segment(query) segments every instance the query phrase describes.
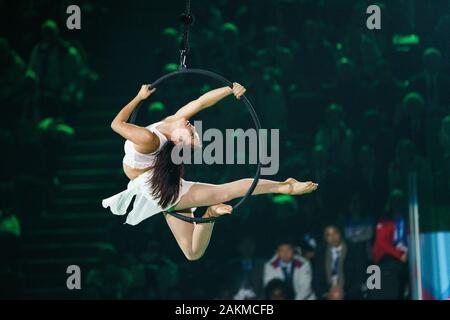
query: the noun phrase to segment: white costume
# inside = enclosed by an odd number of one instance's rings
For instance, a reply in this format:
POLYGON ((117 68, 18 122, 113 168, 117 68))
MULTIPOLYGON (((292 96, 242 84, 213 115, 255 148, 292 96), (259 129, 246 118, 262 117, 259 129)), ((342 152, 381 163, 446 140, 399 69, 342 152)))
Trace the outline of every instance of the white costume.
MULTIPOLYGON (((134 196, 136 196, 132 209, 128 215, 125 223, 132 225, 136 225, 143 220, 152 216, 158 213, 169 209, 178 203, 183 195, 187 193, 191 186, 196 183, 181 179, 180 184, 180 192, 177 200, 165 208, 163 208, 158 204, 158 200, 152 196, 152 188, 149 183, 152 173, 152 168, 129 182, 126 190, 102 200, 102 204, 104 208, 110 207, 112 213, 118 215, 125 215, 130 204, 134 196)), ((168 139, 156 128, 162 123, 159 122, 146 127, 149 130, 157 135, 160 140, 159 148, 154 152, 150 154, 143 154, 136 151, 132 142, 126 139, 124 146, 125 154, 122 162, 133 168, 142 169, 152 167, 155 161, 156 154, 164 145, 168 139)))

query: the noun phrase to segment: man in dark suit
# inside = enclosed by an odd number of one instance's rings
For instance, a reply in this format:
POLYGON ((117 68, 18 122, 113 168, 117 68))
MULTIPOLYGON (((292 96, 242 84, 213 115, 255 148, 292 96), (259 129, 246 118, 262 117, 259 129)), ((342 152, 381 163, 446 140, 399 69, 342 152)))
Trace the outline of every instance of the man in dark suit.
POLYGON ((364 280, 364 257, 363 253, 356 249, 344 240, 341 231, 336 225, 330 224, 325 227, 324 232, 324 236, 325 244, 317 250, 313 263, 313 289, 318 299, 338 300, 349 299, 362 299, 362 294, 361 287, 364 280))

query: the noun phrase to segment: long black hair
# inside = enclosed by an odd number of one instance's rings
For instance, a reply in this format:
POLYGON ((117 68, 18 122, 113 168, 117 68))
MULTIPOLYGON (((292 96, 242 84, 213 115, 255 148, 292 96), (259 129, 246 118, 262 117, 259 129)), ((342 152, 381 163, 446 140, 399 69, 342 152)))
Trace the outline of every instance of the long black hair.
POLYGON ((172 141, 167 141, 157 153, 155 163, 154 163, 151 177, 148 182, 152 185, 152 196, 159 200, 158 203, 164 209, 178 199, 179 193, 179 188, 184 172, 184 167, 183 163, 178 165, 173 162, 171 156, 172 151, 175 145, 172 141))

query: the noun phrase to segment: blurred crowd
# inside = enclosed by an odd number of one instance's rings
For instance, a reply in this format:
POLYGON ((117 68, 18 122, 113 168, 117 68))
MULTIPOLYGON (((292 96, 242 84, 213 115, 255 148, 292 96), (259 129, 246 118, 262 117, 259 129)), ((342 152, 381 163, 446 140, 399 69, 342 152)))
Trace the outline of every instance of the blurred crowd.
POLYGON ((98 79, 98 75, 88 67, 84 49, 80 43, 68 41, 61 35, 60 28, 55 20, 42 18, 46 8, 43 3, 35 1, 25 1, 18 3, 11 1, 0 1, 1 28, 0 39, 0 104, 2 116, 0 122, 0 147, 2 151, 0 171, 0 189, 2 194, 0 206, 0 245, 0 282, 8 287, 9 282, 16 283, 17 260, 20 256, 20 238, 23 233, 31 229, 37 220, 47 215, 53 204, 56 191, 60 184, 56 172, 59 167, 59 162, 68 143, 74 139, 75 133, 73 123, 78 112, 83 107, 84 96, 98 79))
MULTIPOLYGON (((90 297, 133 298, 330 299, 408 299, 408 202, 413 187, 417 188, 422 232, 450 228, 450 64, 450 5, 448 1, 377 1, 382 13, 381 30, 367 30, 366 23, 368 2, 364 0, 332 0, 233 1, 193 2, 197 22, 193 26, 188 64, 222 74, 246 86, 249 97, 255 105, 263 127, 280 129, 280 179, 290 176, 319 183, 319 190, 313 194, 297 198, 286 196, 263 196, 245 206, 227 223, 218 222, 209 252, 201 261, 187 264, 177 255, 163 249, 171 235, 155 238, 156 231, 143 233, 150 244, 131 248, 114 236, 111 245, 103 249, 105 266, 89 273, 90 297), (367 265, 381 264, 384 287, 380 290, 367 290, 367 265)), ((40 191, 43 204, 52 193, 41 191, 56 181, 45 159, 55 159, 55 143, 61 148, 73 134, 72 121, 82 107, 86 91, 99 76, 88 66, 87 58, 95 53, 95 43, 84 49, 81 44, 64 40, 54 20, 43 20, 39 38, 24 58, 4 38, 0 38, 0 104, 2 109, 1 146, 3 150, 2 187, 12 194, 40 191), (4 182, 11 182, 14 186, 3 186, 4 182)), ((148 58, 156 75, 172 70, 178 65, 178 47, 181 33, 178 27, 153 16, 160 29, 153 32, 154 45, 148 58)), ((17 204, 2 203, 0 221, 2 238, 17 213, 41 208, 18 208, 17 204)), ((219 120, 237 127, 248 125, 249 118, 218 110, 211 118, 221 115, 219 120)), ((229 180, 226 171, 219 172, 201 166, 201 175, 218 182, 229 180)), ((154 114, 165 108, 163 104, 153 104, 154 114)), ((125 234, 133 238, 132 229, 125 234)))

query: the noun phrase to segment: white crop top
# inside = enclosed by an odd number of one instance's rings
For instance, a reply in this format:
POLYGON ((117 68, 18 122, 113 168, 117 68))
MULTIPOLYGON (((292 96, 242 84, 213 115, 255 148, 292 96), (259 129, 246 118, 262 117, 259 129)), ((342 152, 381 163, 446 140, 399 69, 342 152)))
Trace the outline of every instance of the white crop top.
POLYGON ((151 167, 154 163, 155 159, 155 155, 164 145, 167 141, 167 138, 156 128, 163 122, 158 122, 145 127, 149 130, 157 135, 160 141, 158 149, 152 153, 148 154, 144 154, 139 152, 135 150, 134 145, 130 140, 126 140, 124 146, 125 155, 123 159, 123 163, 133 168, 138 169, 143 169, 151 167))

